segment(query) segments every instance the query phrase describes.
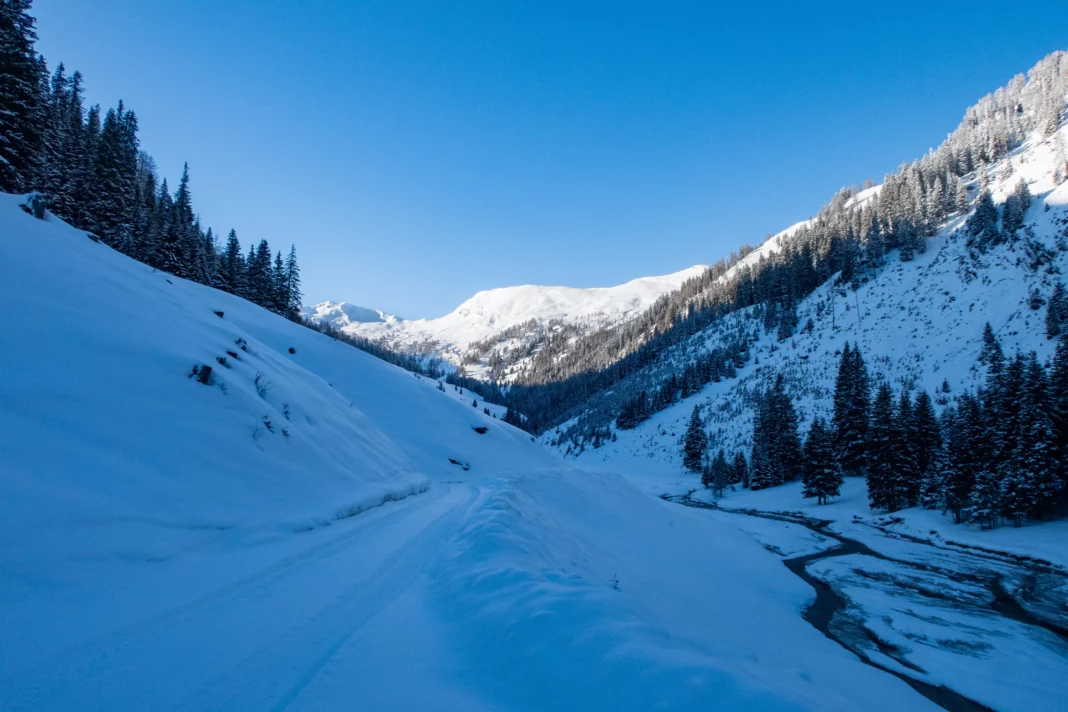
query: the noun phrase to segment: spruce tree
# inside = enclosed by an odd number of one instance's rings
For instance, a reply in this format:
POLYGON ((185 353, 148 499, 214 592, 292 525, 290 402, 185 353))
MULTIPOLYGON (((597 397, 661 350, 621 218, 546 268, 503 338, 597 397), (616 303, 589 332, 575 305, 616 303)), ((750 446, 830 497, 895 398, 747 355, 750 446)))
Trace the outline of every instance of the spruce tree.
POLYGON ((738 451, 735 455, 732 467, 732 483, 741 485, 747 489, 750 485, 749 467, 744 452, 738 451))
POLYGON ((1047 338, 1051 339, 1060 335, 1064 326, 1068 321, 1068 300, 1063 283, 1058 280, 1048 301, 1045 325, 1047 338))
MULTIPOLYGON (((917 394, 912 414, 914 431, 911 438, 917 471, 921 483, 927 482, 931 477, 935 469, 935 461, 941 448, 942 441, 941 430, 931 397, 925 390, 917 394)), ((921 484, 921 490, 928 486, 921 484)))
POLYGON ((916 421, 910 395, 907 390, 902 390, 895 415, 896 469, 895 474, 902 487, 905 501, 910 505, 915 505, 918 500, 922 476, 919 462, 916 421))
POLYGON ((870 508, 896 511, 905 503, 904 491, 898 472, 896 415, 892 391, 887 383, 883 382, 879 386, 872 405, 871 421, 868 434, 867 480, 870 508))
POLYGON ((985 249, 988 245, 997 243, 1001 238, 997 223, 998 219, 997 209, 994 204, 990 191, 983 189, 977 201, 974 213, 969 218, 967 222, 967 229, 972 237, 972 243, 981 250, 985 249))
POLYGON ((1012 505, 1007 513, 1018 526, 1024 515, 1047 519, 1051 515, 1062 491, 1056 430, 1051 415, 1051 403, 1049 381, 1045 370, 1038 361, 1035 353, 1031 352, 1028 358, 1024 389, 1025 393, 1017 426, 1017 445, 1014 469, 1021 474, 1020 484, 1012 483, 1012 505))
POLYGON ((699 406, 695 405, 684 437, 683 458, 683 464, 685 468, 693 472, 699 472, 702 468, 702 463, 708 443, 703 424, 701 420, 699 406))
POLYGON ((822 419, 817 416, 813 421, 806 439, 804 449, 804 469, 802 477, 803 486, 802 497, 816 497, 818 504, 825 504, 830 496, 838 496, 842 482, 842 473, 834 452, 833 434, 827 427, 822 419))
POLYGON ((947 409, 943 414, 943 430, 946 456, 943 463, 944 468, 940 474, 943 490, 942 499, 945 510, 951 513, 956 523, 964 521, 971 494, 980 470, 985 467, 978 449, 985 434, 982 412, 979 400, 973 395, 965 393, 959 397, 956 409, 947 409))
POLYGON ((851 349, 847 341, 841 356, 833 401, 833 421, 836 451, 844 473, 851 475, 863 474, 866 458, 869 402, 869 385, 867 371, 858 346, 851 349))
POLYGON ((779 373, 767 398, 772 429, 770 433, 769 452, 773 457, 778 479, 783 482, 795 480, 800 477, 802 468, 801 447, 798 424, 798 418, 789 395, 786 393, 783 376, 779 373))
POLYGON ((44 128, 41 107, 44 75, 33 46, 37 39, 34 18, 29 15, 31 0, 4 0, 0 5, 0 191, 17 193, 30 189, 40 161, 44 128))
POLYGON ((271 274, 271 286, 272 302, 270 306, 271 310, 279 314, 283 315, 287 313, 289 301, 288 286, 288 281, 286 276, 285 265, 280 250, 276 254, 273 268, 271 274))
POLYGON ((303 297, 301 289, 300 271, 296 255, 295 246, 291 246, 285 265, 285 271, 287 302, 285 306, 287 317, 295 320, 299 318, 303 297))
POLYGON ((1066 461, 1068 461, 1068 334, 1062 334, 1058 340, 1050 375, 1049 392, 1050 406, 1049 411, 1054 431, 1058 469, 1062 482, 1068 479, 1068 472, 1066 472, 1066 461))

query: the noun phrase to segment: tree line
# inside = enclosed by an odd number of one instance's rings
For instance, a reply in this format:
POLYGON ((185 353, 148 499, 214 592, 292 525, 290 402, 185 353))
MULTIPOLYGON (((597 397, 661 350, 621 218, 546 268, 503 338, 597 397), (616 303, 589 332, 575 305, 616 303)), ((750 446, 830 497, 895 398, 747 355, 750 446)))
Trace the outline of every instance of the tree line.
MULTIPOLYGON (((949 399, 949 383, 943 382, 939 398, 946 405, 939 416, 931 395, 921 389, 915 396, 906 388, 896 395, 887 381, 879 376, 875 388, 858 345, 844 344, 839 364, 830 423, 816 416, 802 445, 798 432, 798 419, 781 377, 755 400, 753 441, 748 465, 721 476, 720 486, 734 484, 759 489, 801 479, 804 497, 817 497, 821 503, 838 494, 845 475, 865 477, 871 509, 890 512, 916 505, 950 514, 956 523, 968 522, 990 529, 1006 522, 1020 527, 1026 520, 1049 520, 1063 503, 1068 486, 1068 335, 1060 336, 1051 365, 1041 363, 1034 351, 1007 357, 991 327, 986 324, 979 362, 987 371, 983 386, 949 399)), ((707 441, 696 407, 683 444, 684 464, 691 470, 704 472, 706 485, 718 481, 704 449, 707 441)), ((722 449, 711 462, 726 462, 722 449)))
POLYGON ((32 0, 0 0, 0 191, 15 193, 39 192, 51 212, 77 228, 88 231, 113 248, 144 263, 183 278, 227 291, 297 321, 301 303, 300 274, 294 246, 287 253, 273 252, 265 239, 251 246, 246 256, 233 229, 222 245, 210 228, 204 229, 193 208, 188 166, 184 166, 178 188, 172 194, 165 178, 161 182, 153 158, 139 147, 137 115, 121 102, 103 113, 99 105, 86 106, 81 72, 68 73, 62 62, 50 73, 45 58, 35 51, 36 23, 30 13, 32 0))

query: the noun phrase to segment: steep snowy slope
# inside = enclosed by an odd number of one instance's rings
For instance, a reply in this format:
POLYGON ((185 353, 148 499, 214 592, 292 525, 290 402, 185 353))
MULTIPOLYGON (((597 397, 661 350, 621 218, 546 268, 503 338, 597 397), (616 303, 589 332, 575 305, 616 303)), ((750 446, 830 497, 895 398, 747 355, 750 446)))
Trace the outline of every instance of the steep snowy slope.
MULTIPOLYGON (((523 341, 555 321, 576 327, 582 332, 623 321, 641 312, 660 296, 677 289, 682 283, 707 269, 699 265, 669 275, 639 278, 618 286, 606 288, 580 288, 528 285, 480 291, 446 316, 434 319, 406 320, 377 311, 342 303, 327 302, 303 309, 307 318, 326 320, 344 331, 385 343, 396 350, 440 357, 458 364, 471 345, 512 330, 504 340, 523 341)), ((476 375, 485 375, 476 369, 476 375)))
MULTIPOLYGON (((1068 126, 1062 126, 1056 135, 1035 138, 985 170, 985 180, 999 206, 1023 179, 1035 198, 1024 222, 1034 233, 1034 244, 1021 240, 1000 245, 977 257, 970 252, 962 226, 967 216, 955 217, 928 241, 927 251, 909 262, 899 262, 897 251, 888 255, 886 265, 855 291, 826 283, 798 305, 798 332, 780 344, 775 333, 766 333, 748 308, 703 331, 664 357, 649 375, 671 362, 682 362, 715 346, 741 330, 759 340, 749 361, 736 378, 710 384, 697 394, 657 414, 632 431, 619 431, 616 441, 581 453, 580 462, 604 462, 633 471, 679 472, 681 468, 680 438, 695 403, 703 405, 713 450, 723 447, 729 453, 748 449, 751 432, 751 392, 765 387, 782 372, 805 425, 815 414, 829 415, 839 352, 845 342, 860 343, 870 370, 889 379, 897 391, 903 386, 923 388, 934 396, 945 380, 952 390, 944 398, 976 386, 981 375, 975 367, 984 325, 989 320, 1007 352, 1036 350, 1042 359, 1051 356, 1054 343, 1045 338, 1045 302, 1068 269, 1068 182, 1063 181, 1068 126), (1041 245, 1053 262, 1035 268, 1036 247, 1041 245), (811 318, 812 329, 803 328, 811 318)), ((976 175, 969 184, 974 195, 983 176, 976 175)), ((544 438, 553 442, 559 430, 544 438)), ((571 443, 563 442, 559 448, 565 452, 571 443)))
POLYGON ((813 595, 775 557, 736 528, 643 495, 617 476, 580 472, 534 444, 529 437, 420 379, 234 297, 146 268, 53 219, 39 221, 17 209, 18 197, 0 198, 0 334, 0 631, 0 707, 6 710, 262 709, 592 709, 890 710, 934 708, 896 678, 863 665, 799 616, 813 595), (190 376, 193 364, 214 367, 205 384, 190 376))

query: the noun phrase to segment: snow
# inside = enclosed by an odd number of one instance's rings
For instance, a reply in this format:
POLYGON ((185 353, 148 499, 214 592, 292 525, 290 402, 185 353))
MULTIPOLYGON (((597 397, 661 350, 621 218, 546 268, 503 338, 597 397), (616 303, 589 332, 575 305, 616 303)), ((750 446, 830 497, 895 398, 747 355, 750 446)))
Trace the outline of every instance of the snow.
POLYGON ((1026 555, 1064 565, 1064 522, 1018 529, 1005 528, 981 533, 953 526, 939 513, 913 508, 880 517, 867 509, 867 492, 862 478, 847 478, 841 495, 825 506, 801 497, 799 482, 759 491, 728 492, 717 502, 708 490, 694 491, 693 500, 716 503, 720 509, 706 513, 724 521, 737 520, 737 526, 770 550, 786 558, 824 551, 838 544, 798 524, 751 516, 753 511, 830 521, 830 530, 860 542, 887 559, 857 553, 810 562, 808 572, 831 585, 849 603, 836 625, 838 634, 886 667, 935 685, 945 685, 996 710, 1063 710, 1067 698, 1059 682, 1068 674, 1068 644, 1062 637, 1032 624, 996 614, 989 582, 996 579, 1031 611, 1045 614, 1063 628, 1068 569, 1052 570, 1040 563, 1022 562, 998 552, 1026 555), (864 630, 875 636, 885 648, 873 646, 864 630), (977 542, 982 549, 955 544, 977 542))
MULTIPOLYGON (((961 584, 951 573, 926 572, 919 576, 901 565, 854 554, 847 557, 821 560, 809 568, 820 579, 828 580, 851 601, 849 614, 863 618, 865 625, 883 641, 896 647, 902 657, 923 670, 927 681, 944 683, 995 710, 1061 710, 1065 702, 1061 681, 1068 675, 1068 647, 1055 635, 1015 621, 998 618, 986 612, 990 596, 982 586, 961 584), (962 596, 958 593, 951 604, 929 593, 966 588, 975 605, 965 608, 956 603, 962 596), (886 587, 879 584, 888 580, 899 582, 886 587)), ((885 655, 879 661, 908 673, 908 669, 885 655)))
POLYGON ((813 593, 750 535, 724 520, 651 498, 615 474, 580 470, 434 384, 221 292, 150 270, 54 219, 39 222, 18 209, 15 196, 0 196, 0 332, 6 337, 0 355, 0 562, 0 688, 4 710, 433 708, 438 709, 631 709, 868 710, 935 709, 898 679, 863 664, 800 618, 813 593), (207 386, 188 376, 194 363, 214 366, 207 386), (259 372, 272 384, 261 396, 253 381, 259 372))
MULTIPOLYGON (((1022 178, 1035 196, 1025 221, 1034 231, 1036 239, 1055 253, 1052 269, 1030 270, 1022 242, 991 248, 976 265, 968 255, 965 237, 957 231, 965 217, 951 219, 912 262, 901 263, 896 252, 887 255, 887 265, 855 292, 823 284, 798 305, 799 331, 780 344, 750 319, 750 310, 743 310, 700 332, 665 355, 650 371, 681 363, 712 348, 742 329, 760 336, 751 358, 736 378, 706 385, 700 392, 651 417, 633 430, 616 432, 617 439, 595 450, 588 447, 576 457, 584 467, 605 467, 648 479, 674 478, 682 471, 679 439, 696 403, 702 406, 712 449, 724 448, 729 455, 749 448, 752 424, 747 394, 769 385, 776 374, 783 374, 804 428, 816 414, 829 417, 840 352, 845 342, 859 343, 872 376, 885 376, 894 388, 921 388, 944 402, 980 384, 985 374, 975 367, 985 323, 990 322, 1006 353, 1035 350, 1042 360, 1052 357, 1054 343, 1045 337, 1045 311, 1029 308, 1031 290, 1048 299, 1059 276, 1068 273, 1068 251, 1059 248, 1068 227, 1068 182, 1055 183, 1055 170, 1061 160, 1056 135, 1032 140, 988 168, 989 185, 996 203, 1002 203, 1022 178), (811 318, 815 328, 806 334, 801 327, 811 318), (948 394, 937 393, 945 380, 951 388, 948 394)), ((774 250, 798 228, 798 224, 768 240, 734 269, 774 250)), ((549 432, 542 441, 551 443, 556 431, 549 432)), ((1058 132, 1068 140, 1067 124, 1058 132)), ((853 199, 875 192, 870 188, 853 199)))
MULTIPOLYGON (((814 499, 801 498, 801 484, 796 482, 755 492, 744 490, 727 493, 719 505, 731 509, 755 508, 763 511, 800 513, 810 517, 833 520, 837 529, 842 529, 841 522, 853 522, 864 528, 880 527, 891 533, 929 540, 938 545, 952 548, 977 547, 1045 560, 1068 569, 1068 521, 1062 520, 1043 523, 1031 523, 1019 528, 1005 526, 990 530, 981 530, 976 526, 956 525, 948 514, 916 507, 900 510, 889 516, 869 510, 866 487, 862 478, 847 477, 843 485, 840 497, 833 498, 827 505, 818 505, 814 499)), ((710 492, 700 489, 695 495, 696 499, 710 501, 710 492)), ((868 539, 860 528, 849 529, 850 535, 868 539)))
POLYGON ((383 312, 342 302, 338 303, 328 301, 315 305, 302 307, 301 313, 305 318, 317 321, 326 321, 338 328, 348 327, 352 324, 382 322, 397 318, 383 312))
POLYGON ((544 325, 553 320, 593 327, 601 327, 627 320, 642 313, 659 297, 677 289, 687 280, 700 275, 708 267, 697 265, 669 275, 639 278, 618 286, 603 288, 578 288, 559 286, 524 285, 481 291, 441 318, 406 320, 377 311, 342 303, 327 302, 303 309, 309 317, 327 320, 346 332, 375 340, 383 340, 396 348, 441 356, 456 362, 469 345, 531 321, 544 325))

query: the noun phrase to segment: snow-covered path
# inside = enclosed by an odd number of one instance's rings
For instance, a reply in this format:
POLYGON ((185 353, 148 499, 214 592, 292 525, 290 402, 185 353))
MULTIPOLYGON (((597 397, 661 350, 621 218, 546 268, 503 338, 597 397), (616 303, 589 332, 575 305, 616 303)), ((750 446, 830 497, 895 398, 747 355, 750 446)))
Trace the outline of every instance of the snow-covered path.
MULTIPOLYGON (((305 547, 185 603, 48 657, 32 670, 7 669, 4 689, 16 693, 4 701, 4 709, 204 709, 249 710, 280 709, 295 701, 333 656, 347 647, 366 625, 411 585, 478 497, 478 489, 467 485, 442 485, 420 495, 374 509, 332 528, 328 536, 312 536, 305 547)), ((363 640, 363 657, 381 655, 397 641, 363 640)), ((364 665, 368 660, 353 660, 353 664, 364 665)))

